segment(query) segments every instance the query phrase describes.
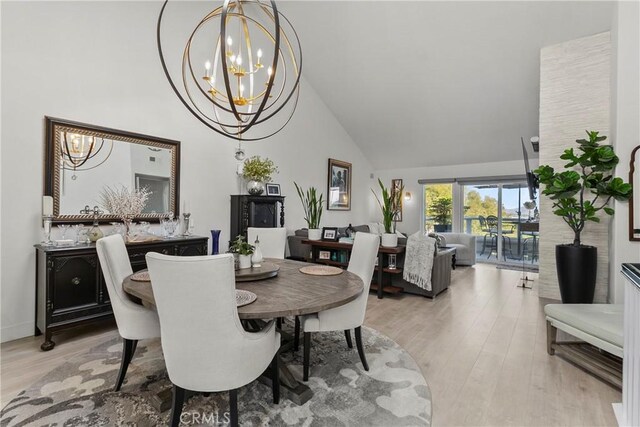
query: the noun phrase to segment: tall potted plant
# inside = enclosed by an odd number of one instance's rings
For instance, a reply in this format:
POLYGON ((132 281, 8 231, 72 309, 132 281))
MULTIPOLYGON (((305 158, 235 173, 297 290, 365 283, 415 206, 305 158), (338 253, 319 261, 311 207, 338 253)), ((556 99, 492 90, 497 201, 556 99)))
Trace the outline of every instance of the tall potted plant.
POLYGON ((380 179, 377 180, 381 189, 381 200, 372 188, 371 190, 380 207, 382 213, 385 232, 382 236, 381 245, 385 247, 397 247, 398 237, 396 233, 396 224, 395 219, 400 208, 401 204, 401 198, 404 190, 404 186, 392 193, 389 189, 386 188, 380 179))
POLYGON ((246 159, 243 165, 242 177, 247 181, 247 191, 252 195, 261 195, 264 191, 265 183, 271 181, 273 174, 278 173, 278 169, 275 165, 273 161, 267 158, 262 159, 260 156, 253 156, 253 157, 246 159))
POLYGON ((452 200, 450 197, 442 197, 433 201, 428 208, 430 214, 434 221, 434 232, 444 232, 451 231, 452 200))
POLYGON ((308 236, 309 240, 321 240, 321 235, 320 224, 323 208, 323 197, 322 193, 318 193, 315 187, 311 187, 305 192, 298 184, 294 182, 298 194, 302 204, 308 228, 308 236))
POLYGON ((614 215, 614 209, 607 205, 611 199, 626 201, 631 197, 632 191, 631 185, 624 182, 621 178, 613 177, 613 172, 619 160, 611 146, 599 144, 607 138, 594 131, 587 131, 588 139, 577 139, 579 153, 575 153, 573 148, 565 150, 560 158, 567 161, 564 171, 557 172, 549 165, 540 166, 535 172, 541 184, 545 186, 542 194, 549 196, 553 203, 554 214, 561 217, 574 233, 573 243, 556 245, 557 274, 563 303, 593 303, 597 268, 597 248, 593 246, 583 245, 581 241, 581 234, 588 222, 601 222, 598 214, 602 211, 609 215, 614 215))

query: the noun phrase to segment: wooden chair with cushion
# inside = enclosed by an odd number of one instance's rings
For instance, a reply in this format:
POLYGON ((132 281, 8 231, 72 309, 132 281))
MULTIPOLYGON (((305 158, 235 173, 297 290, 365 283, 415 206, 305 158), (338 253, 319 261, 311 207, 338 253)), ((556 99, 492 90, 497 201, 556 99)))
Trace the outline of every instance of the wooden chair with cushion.
POLYGON ((284 228, 265 228, 249 227, 247 230, 247 242, 253 245, 257 238, 259 237, 260 247, 263 257, 268 258, 284 259, 287 239, 287 230, 284 228))
POLYGON ((149 253, 146 257, 161 326, 161 342, 169 378, 173 385, 173 401, 170 422, 171 426, 178 426, 186 391, 203 393, 229 391, 231 425, 238 425, 237 389, 255 380, 271 365, 273 397, 274 403, 279 402, 279 377, 278 354, 280 346, 280 334, 276 331, 274 322, 270 322, 261 332, 250 333, 244 330, 238 316, 235 293, 234 263, 232 254, 209 256, 178 257, 149 253))
POLYGON ((122 288, 122 283, 125 278, 133 273, 124 241, 121 235, 117 234, 97 240, 96 248, 104 278, 120 336, 123 338, 123 349, 120 370, 116 382, 115 391, 119 391, 121 387, 129 365, 134 355, 138 340, 160 337, 160 326, 158 317, 155 311, 133 302, 128 297, 122 288))
POLYGON ((348 346, 352 349, 350 330, 355 329, 356 344, 361 361, 365 370, 369 370, 362 343, 361 329, 365 316, 370 285, 373 274, 379 246, 379 236, 373 234, 358 232, 356 236, 347 271, 354 273, 360 277, 364 284, 364 288, 361 294, 353 301, 341 306, 310 315, 300 316, 300 321, 304 334, 304 368, 303 379, 307 382, 309 375, 309 365, 311 341, 311 332, 323 332, 344 330, 348 346))

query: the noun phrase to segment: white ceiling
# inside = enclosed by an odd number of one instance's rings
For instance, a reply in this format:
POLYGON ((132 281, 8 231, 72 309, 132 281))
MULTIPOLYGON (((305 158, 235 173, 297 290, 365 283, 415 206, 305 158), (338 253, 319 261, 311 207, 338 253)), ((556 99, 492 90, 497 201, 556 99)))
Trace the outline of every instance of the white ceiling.
POLYGON ((521 159, 520 136, 529 137, 538 134, 539 76, 539 52, 541 47, 609 30, 612 20, 614 3, 573 1, 563 2, 489 2, 363 1, 278 2, 280 9, 290 20, 298 32, 303 48, 303 74, 368 158, 376 169, 384 169, 510 160, 521 159))

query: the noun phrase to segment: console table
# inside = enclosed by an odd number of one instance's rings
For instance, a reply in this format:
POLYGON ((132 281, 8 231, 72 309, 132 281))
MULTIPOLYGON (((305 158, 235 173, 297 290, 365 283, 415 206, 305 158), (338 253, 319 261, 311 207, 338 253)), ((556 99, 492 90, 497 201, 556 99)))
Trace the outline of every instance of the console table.
MULTIPOLYGON (((403 291, 403 288, 391 285, 383 286, 385 274, 402 274, 402 268, 399 268, 400 261, 399 257, 404 254, 407 246, 387 247, 380 246, 378 252, 378 264, 375 269, 377 276, 377 283, 372 284, 371 289, 377 290, 377 295, 379 299, 383 299, 383 292, 394 294, 403 291), (396 268, 392 269, 385 267, 385 255, 394 254, 397 256, 396 263, 396 268)), ((331 265, 346 268, 353 245, 349 243, 343 243, 331 241, 315 240, 303 240, 302 243, 312 246, 312 262, 317 263, 331 265), (319 254, 323 250, 345 251, 348 257, 344 260, 320 259, 319 254)))
MULTIPOLYGON (((103 319, 109 318, 113 316, 109 298, 96 251, 95 244, 85 244, 69 247, 36 245, 36 304, 35 335, 44 334, 44 341, 40 348, 44 351, 52 350, 55 344, 52 340, 52 334, 61 330, 103 319)), ((208 237, 190 236, 147 242, 126 244, 133 272, 146 268, 145 256, 147 252, 157 252, 170 255, 185 256, 206 255, 208 251, 208 237)))

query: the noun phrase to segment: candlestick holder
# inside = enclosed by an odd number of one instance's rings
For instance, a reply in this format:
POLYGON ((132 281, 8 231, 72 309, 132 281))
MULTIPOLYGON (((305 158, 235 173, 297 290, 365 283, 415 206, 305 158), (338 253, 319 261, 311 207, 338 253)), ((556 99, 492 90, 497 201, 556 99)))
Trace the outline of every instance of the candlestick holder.
POLYGON ((49 215, 43 215, 42 220, 43 218, 44 238, 45 240, 41 244, 49 246, 53 244, 53 243, 50 238, 51 237, 52 219, 53 217, 49 215))
POLYGON ((190 218, 191 214, 189 213, 184 213, 183 216, 183 232, 182 236, 188 236, 191 234, 189 230, 190 222, 190 218))

